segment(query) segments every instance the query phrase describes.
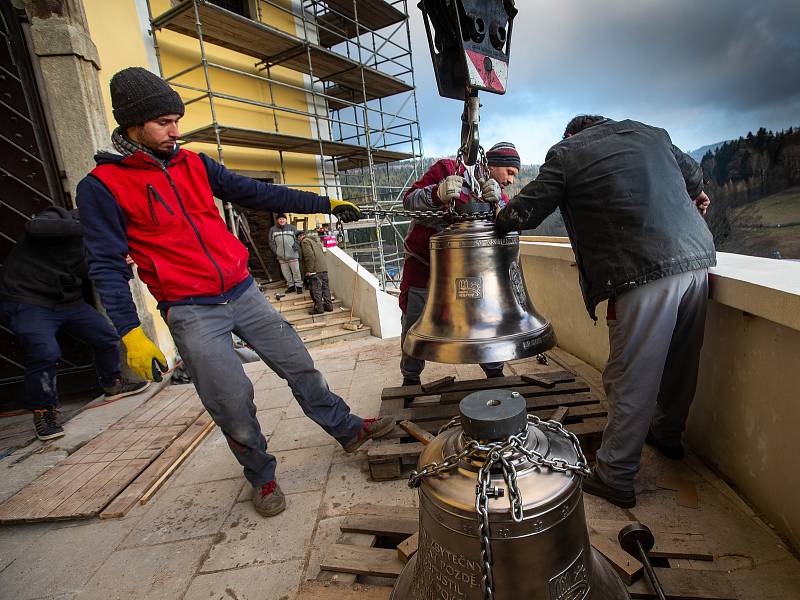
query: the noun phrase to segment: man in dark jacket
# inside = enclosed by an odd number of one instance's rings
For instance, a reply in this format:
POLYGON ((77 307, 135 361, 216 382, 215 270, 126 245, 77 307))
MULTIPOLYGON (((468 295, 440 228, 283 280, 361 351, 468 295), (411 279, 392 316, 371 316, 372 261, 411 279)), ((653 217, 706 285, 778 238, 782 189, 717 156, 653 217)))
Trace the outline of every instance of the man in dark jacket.
POLYGON ((702 170, 694 160, 674 146, 665 130, 628 120, 618 122, 598 116, 581 116, 574 118, 567 127, 563 140, 551 148, 537 178, 525 187, 498 215, 495 226, 499 233, 535 227, 558 207, 562 213, 576 258, 582 292, 590 316, 596 320, 596 305, 607 298, 610 356, 602 375, 609 405, 608 422, 593 474, 584 481, 584 490, 624 507, 635 506, 634 482, 645 438, 670 459, 683 457, 681 437, 695 390, 708 294, 707 269, 717 263, 712 235, 702 217, 710 202, 703 190, 702 170))
POLYGON ((275 480, 276 458, 270 455, 256 415, 253 387, 233 349, 231 332, 244 339, 275 372, 287 381, 304 412, 340 443, 347 452, 355 452, 365 441, 388 433, 394 425, 392 418, 364 419, 352 414, 342 398, 331 392, 296 332, 260 293, 247 268, 248 251, 226 228, 213 198, 268 212, 332 213, 345 222, 359 218, 359 210, 352 204, 311 193, 263 183, 231 172, 211 158, 178 147, 178 122, 185 110, 180 97, 160 77, 135 66, 116 73, 110 82, 113 111, 119 126, 111 136, 118 153, 97 155, 98 166, 78 184, 78 201, 82 214, 90 271, 103 302, 128 351, 128 363, 143 376, 154 378, 154 365, 165 364, 164 356, 142 332, 128 285, 131 274, 124 261, 128 252, 138 267, 138 273, 156 299, 204 405, 223 433, 253 488, 253 504, 260 514, 271 517, 285 510, 285 498, 275 480))
POLYGON ((332 299, 329 285, 328 270, 324 250, 316 232, 309 232, 302 232, 298 234, 303 262, 303 266, 306 277, 309 282, 309 290, 315 306, 308 314, 315 315, 333 311, 332 299))
POLYGON ((53 206, 46 209, 25 224, 26 233, 17 243, 7 257, 0 273, 0 314, 4 314, 11 330, 15 333, 25 361, 24 389, 26 406, 32 411, 36 436, 42 440, 56 439, 65 435, 57 414, 58 395, 56 381, 56 366, 62 354, 56 337, 60 330, 66 332, 91 345, 95 352, 95 361, 106 398, 114 399, 140 392, 150 384, 144 381, 130 382, 121 378, 120 365, 119 337, 110 324, 98 311, 85 302, 83 293, 87 272, 81 226, 76 212, 53 206))
POLYGON ((303 285, 299 265, 299 246, 296 238, 297 230, 295 226, 288 224, 286 214, 281 213, 276 216, 276 224, 269 231, 269 244, 279 263, 282 274, 287 283, 286 294, 293 293, 303 294, 303 285))
MULTIPOLYGON (((403 199, 404 209, 443 212, 452 204, 457 203, 465 204, 478 201, 489 202, 501 209, 509 201, 502 188, 513 184, 521 166, 521 161, 515 146, 508 142, 500 142, 491 147, 486 153, 489 170, 486 180, 480 183, 473 181, 473 173, 452 159, 442 159, 433 164, 422 177, 407 190, 403 199), (478 188, 480 198, 475 197, 478 188)), ((399 305, 402 313, 401 322, 401 346, 404 341, 408 331, 421 316, 428 296, 430 269, 429 241, 431 237, 448 226, 450 222, 443 216, 413 219, 404 242, 405 259, 400 287, 399 305)), ((403 385, 418 385, 426 361, 402 353, 400 366, 403 377, 403 385)), ((500 362, 480 364, 487 377, 502 377, 504 364, 500 362)))

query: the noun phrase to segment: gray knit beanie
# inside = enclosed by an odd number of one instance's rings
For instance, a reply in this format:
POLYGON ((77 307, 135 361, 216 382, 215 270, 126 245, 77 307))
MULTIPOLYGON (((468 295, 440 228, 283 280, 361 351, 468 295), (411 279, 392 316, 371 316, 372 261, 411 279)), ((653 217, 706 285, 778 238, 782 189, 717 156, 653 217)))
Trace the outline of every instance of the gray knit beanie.
POLYGON ((114 117, 119 125, 123 128, 143 123, 166 114, 178 114, 183 116, 185 108, 180 96, 160 77, 142 67, 130 67, 117 72, 110 81, 110 90, 114 117))

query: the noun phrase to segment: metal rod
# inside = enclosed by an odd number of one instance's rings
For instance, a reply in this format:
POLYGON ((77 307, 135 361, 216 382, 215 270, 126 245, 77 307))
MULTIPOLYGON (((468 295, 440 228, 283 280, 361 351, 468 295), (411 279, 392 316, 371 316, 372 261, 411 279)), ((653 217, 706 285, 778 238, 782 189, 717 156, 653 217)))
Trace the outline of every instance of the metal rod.
POLYGON ((666 600, 666 599, 663 589, 651 564, 648 556, 640 542, 636 539, 635 544, 639 553, 639 557, 644 567, 651 584, 657 596, 658 600, 666 600))

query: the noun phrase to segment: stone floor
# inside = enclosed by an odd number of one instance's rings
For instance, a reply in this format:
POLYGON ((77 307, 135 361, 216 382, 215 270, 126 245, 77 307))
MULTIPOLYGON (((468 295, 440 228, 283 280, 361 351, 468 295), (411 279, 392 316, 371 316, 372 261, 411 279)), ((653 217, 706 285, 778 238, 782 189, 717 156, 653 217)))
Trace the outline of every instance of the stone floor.
MULTIPOLYGON (((260 362, 244 366, 254 382, 258 415, 279 464, 279 480, 288 500, 287 512, 267 520, 257 515, 248 501, 250 491, 220 432, 215 429, 147 505, 137 507, 120 520, 49 523, 0 527, 0 599, 29 600, 44 598, 69 599, 297 600, 304 599, 388 598, 388 588, 333 590, 308 581, 318 577, 320 556, 326 546, 336 541, 340 521, 351 506, 364 502, 392 505, 416 506, 417 498, 404 481, 376 483, 368 480, 365 449, 353 456, 345 454, 318 427, 302 415, 284 382, 260 362)), ((800 564, 773 532, 725 484, 691 455, 680 464, 665 460, 646 448, 643 468, 638 482, 639 502, 633 510, 623 510, 591 496, 584 497, 588 517, 619 520, 636 519, 649 524, 673 525, 703 533, 717 560, 700 566, 726 570, 741 600, 800 598, 800 564), (699 510, 677 506, 674 492, 656 487, 656 477, 667 473, 694 481, 700 497, 699 510)), ((375 415, 382 387, 400 384, 398 369, 399 341, 367 338, 312 350, 317 366, 326 374, 331 388, 344 397, 358 415, 375 415)), ((0 460, 0 500, 65 453, 66 443, 48 459, 47 445, 0 460)), ((432 364, 425 370, 426 381, 454 373, 463 378, 481 376, 477 367, 432 364)), ((106 423, 111 417, 95 410, 73 419, 76 436, 106 423)), ((584 368, 587 377, 596 383, 598 374, 584 368)), ((511 370, 525 371, 530 365, 512 365, 511 370)))

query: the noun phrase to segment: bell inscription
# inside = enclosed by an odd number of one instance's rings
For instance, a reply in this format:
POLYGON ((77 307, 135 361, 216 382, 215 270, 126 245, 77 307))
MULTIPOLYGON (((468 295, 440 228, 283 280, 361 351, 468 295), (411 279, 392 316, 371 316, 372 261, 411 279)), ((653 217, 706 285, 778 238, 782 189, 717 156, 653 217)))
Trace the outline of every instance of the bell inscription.
POLYGON ((456 297, 460 299, 481 299, 483 295, 482 277, 465 277, 463 278, 457 278, 455 282, 456 284, 456 297))
POLYGON ((588 596, 590 589, 587 569, 584 560, 584 553, 582 549, 569 566, 550 580, 550 595, 552 600, 583 600, 588 596))
POLYGON ((419 567, 419 576, 414 580, 415 598, 419 600, 464 600, 469 597, 468 592, 471 588, 479 591, 481 584, 481 565, 476 561, 468 558, 462 554, 454 552, 444 547, 431 537, 425 529, 421 529, 417 554, 419 567))

